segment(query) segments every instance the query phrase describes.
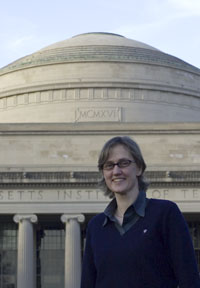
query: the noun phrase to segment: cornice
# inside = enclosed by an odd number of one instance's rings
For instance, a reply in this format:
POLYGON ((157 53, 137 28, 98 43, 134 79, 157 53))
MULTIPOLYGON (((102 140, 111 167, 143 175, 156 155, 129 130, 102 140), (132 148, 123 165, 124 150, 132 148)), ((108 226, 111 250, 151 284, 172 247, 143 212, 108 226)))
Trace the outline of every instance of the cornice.
MULTIPOLYGON (((45 91, 50 91, 52 92, 56 90, 80 89, 90 89, 99 88, 114 89, 112 88, 121 89, 135 89, 152 91, 159 92, 165 92, 169 93, 169 92, 178 94, 191 96, 198 97, 200 96, 200 90, 196 87, 183 87, 180 85, 174 85, 164 84, 159 82, 155 80, 153 82, 146 79, 138 79, 134 81, 123 81, 118 78, 113 78, 110 80, 106 79, 108 78, 102 79, 102 77, 100 82, 98 78, 93 78, 93 81, 83 80, 80 83, 79 79, 77 80, 65 82, 67 81, 61 82, 59 79, 56 83, 49 82, 41 84, 33 83, 35 84, 29 83, 31 84, 22 85, 11 88, 7 87, 3 88, 0 92, 0 98, 3 98, 31 93, 39 93, 45 91)), ((88 100, 91 101, 91 99, 88 100)))
MULTIPOLYGON (((0 189, 56 189, 79 188, 77 189, 85 188, 98 189, 98 183, 101 177, 100 173, 96 172, 0 172, 0 189)), ((200 171, 146 171, 145 176, 150 183, 150 187, 200 187, 200 171)))
POLYGON ((77 133, 80 135, 114 135, 119 132, 121 135, 134 134, 196 134, 200 134, 200 122, 183 123, 179 122, 175 123, 160 123, 162 122, 154 123, 134 123, 129 122, 125 123, 57 123, 4 123, 0 123, 0 135, 48 135, 77 135, 77 133))

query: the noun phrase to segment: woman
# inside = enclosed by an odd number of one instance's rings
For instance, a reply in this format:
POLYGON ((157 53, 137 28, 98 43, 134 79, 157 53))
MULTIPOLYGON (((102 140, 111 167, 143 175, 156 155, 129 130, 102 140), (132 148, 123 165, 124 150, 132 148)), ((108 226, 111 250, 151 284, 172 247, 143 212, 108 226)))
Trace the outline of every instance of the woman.
POLYGON ((101 184, 107 194, 113 199, 107 207, 104 212, 94 217, 90 222, 88 226, 83 264, 81 288, 192 288, 200 288, 200 280, 191 239, 186 222, 176 204, 170 201, 164 200, 150 199, 146 198, 146 192, 148 185, 143 176, 146 166, 139 147, 130 137, 114 137, 105 144, 100 154, 98 164, 99 169, 102 173, 102 180, 101 184))

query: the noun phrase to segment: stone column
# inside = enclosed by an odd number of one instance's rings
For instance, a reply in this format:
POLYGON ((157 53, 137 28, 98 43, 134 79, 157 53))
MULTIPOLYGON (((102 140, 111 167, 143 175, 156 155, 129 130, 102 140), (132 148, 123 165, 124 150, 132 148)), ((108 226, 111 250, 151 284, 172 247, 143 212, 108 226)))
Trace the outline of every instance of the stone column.
POLYGON ((34 232, 33 223, 37 223, 37 216, 35 215, 29 215, 23 214, 25 215, 15 215, 13 219, 14 219, 15 222, 19 224, 18 231, 18 245, 17 278, 17 288, 35 288, 36 286, 36 256, 35 245, 34 240, 35 240, 34 236, 34 232))
POLYGON ((84 222, 85 218, 83 214, 75 215, 71 215, 65 214, 61 216, 61 221, 66 224, 65 225, 65 259, 65 288, 80 288, 81 272, 81 246, 80 223, 84 222))

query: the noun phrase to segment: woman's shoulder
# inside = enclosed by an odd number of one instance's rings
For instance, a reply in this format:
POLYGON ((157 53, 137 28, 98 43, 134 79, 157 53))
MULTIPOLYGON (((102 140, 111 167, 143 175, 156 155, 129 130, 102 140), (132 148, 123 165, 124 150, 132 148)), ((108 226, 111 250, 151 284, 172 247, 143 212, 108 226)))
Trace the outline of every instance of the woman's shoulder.
POLYGON ((170 200, 164 199, 148 198, 149 201, 152 205, 161 206, 159 205, 169 207, 173 206, 177 206, 178 205, 174 202, 170 200))
POLYGON ((170 210, 179 211, 179 209, 176 203, 170 200, 163 199, 159 199, 152 198, 148 199, 148 204, 147 206, 152 209, 152 210, 156 212, 157 211, 166 211, 170 210))
POLYGON ((88 227, 91 227, 99 225, 103 225, 104 221, 105 221, 105 217, 106 217, 104 213, 100 213, 91 218, 88 224, 88 227))

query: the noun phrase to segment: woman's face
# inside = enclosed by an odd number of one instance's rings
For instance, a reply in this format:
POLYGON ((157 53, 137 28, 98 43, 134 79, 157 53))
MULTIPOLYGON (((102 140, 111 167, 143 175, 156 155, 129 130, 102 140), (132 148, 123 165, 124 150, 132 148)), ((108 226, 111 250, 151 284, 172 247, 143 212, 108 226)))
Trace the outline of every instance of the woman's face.
POLYGON ((119 144, 115 146, 110 150, 108 159, 107 159, 106 163, 117 163, 121 160, 130 160, 132 161, 129 166, 122 168, 121 168, 116 165, 110 170, 104 170, 103 168, 103 174, 106 184, 110 191, 111 191, 115 194, 130 194, 134 193, 136 196, 139 191, 138 190, 138 182, 137 175, 138 177, 141 173, 141 169, 139 169, 129 151, 125 146, 119 144))

